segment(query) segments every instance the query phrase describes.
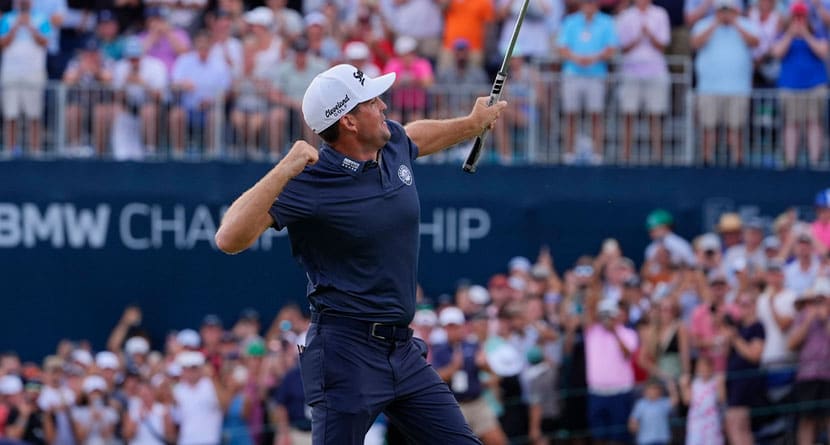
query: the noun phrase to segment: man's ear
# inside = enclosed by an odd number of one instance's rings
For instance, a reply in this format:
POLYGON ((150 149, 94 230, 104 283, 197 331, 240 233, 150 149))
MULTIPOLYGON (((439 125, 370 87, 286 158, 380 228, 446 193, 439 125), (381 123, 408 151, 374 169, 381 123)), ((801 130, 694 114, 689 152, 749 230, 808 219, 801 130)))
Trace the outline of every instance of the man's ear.
POLYGON ((343 130, 346 130, 352 132, 357 132, 357 121, 355 117, 351 114, 347 114, 340 118, 339 124, 343 130))

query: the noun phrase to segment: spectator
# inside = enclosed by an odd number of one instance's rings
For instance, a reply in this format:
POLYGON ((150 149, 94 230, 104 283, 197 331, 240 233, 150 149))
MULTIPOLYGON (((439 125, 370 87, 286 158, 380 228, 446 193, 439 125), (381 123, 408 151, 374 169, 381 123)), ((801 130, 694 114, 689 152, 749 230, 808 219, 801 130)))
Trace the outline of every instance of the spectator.
POLYGON ((95 36, 99 43, 103 57, 113 61, 119 61, 123 56, 123 49, 124 39, 119 33, 119 26, 117 18, 111 10, 103 10, 98 13, 95 36))
POLYGON ((789 289, 784 288, 783 264, 775 260, 767 265, 765 276, 766 289, 758 298, 756 312, 764 328, 765 336, 764 348, 761 357, 761 365, 765 368, 767 375, 767 388, 772 400, 777 402, 788 393, 794 376, 794 369, 795 356, 787 346, 787 337, 793 322, 795 311, 794 305, 797 295, 789 289))
POLYGON ((824 128, 826 109, 826 86, 828 78, 825 62, 828 56, 828 40, 823 31, 814 29, 808 20, 808 6, 800 1, 795 1, 791 7, 791 17, 785 31, 772 48, 772 54, 781 60, 781 72, 777 85, 781 90, 781 97, 784 113, 784 145, 786 166, 791 167, 795 165, 799 143, 799 127, 805 125, 810 165, 815 165, 820 161, 824 144, 824 128))
POLYGON ((235 153, 242 153, 252 159, 262 159, 261 147, 262 143, 262 132, 266 117, 266 111, 268 107, 268 100, 266 94, 270 89, 268 80, 254 75, 254 71, 256 67, 256 54, 252 46, 248 46, 244 52, 242 73, 234 79, 232 88, 233 102, 230 117, 234 132, 231 149, 235 153))
POLYGON ((740 216, 736 213, 731 212, 727 212, 720 215, 717 229, 722 239, 723 247, 725 251, 736 245, 739 245, 742 241, 742 236, 743 222, 740 216))
POLYGON ((729 247, 725 252, 723 259, 723 265, 727 271, 735 270, 740 265, 748 269, 748 273, 751 275, 764 271, 766 264, 766 256, 762 245, 764 237, 764 221, 757 217, 750 217, 742 225, 742 243, 729 247))
POLYGON ((273 12, 274 22, 274 27, 277 33, 286 41, 291 42, 302 34, 306 25, 305 25, 303 16, 296 10, 287 7, 287 0, 266 0, 266 6, 273 12))
POLYGON ((464 340, 466 326, 464 313, 456 307, 452 306, 443 309, 439 314, 439 322, 447 333, 446 343, 433 345, 432 355, 433 359, 433 366, 444 381, 448 383, 460 405, 463 414, 473 432, 487 445, 506 444, 507 439, 487 401, 481 397, 482 385, 479 375, 480 371, 488 367, 479 344, 464 340))
POLYGON ((830 189, 825 189, 816 194, 815 205, 816 219, 811 225, 811 233, 813 237, 823 248, 826 252, 830 247, 830 189))
POLYGON ((622 160, 629 162, 633 135, 634 116, 642 109, 649 115, 652 153, 651 162, 661 163, 663 155, 661 118, 667 113, 670 93, 670 81, 664 52, 670 40, 670 27, 668 15, 663 8, 653 5, 651 0, 637 0, 617 17, 616 24, 623 56, 621 71, 622 78, 619 90, 620 109, 624 115, 622 160))
POLYGON ((751 428, 750 409, 762 403, 765 392, 765 382, 759 366, 765 342, 765 333, 763 325, 758 321, 755 311, 756 303, 750 295, 743 293, 736 298, 737 306, 732 313, 724 315, 723 328, 729 349, 726 384, 727 394, 727 408, 725 416, 726 431, 729 443, 737 445, 749 445, 754 442, 751 428))
POLYGON ((608 69, 607 63, 615 54, 619 43, 612 18, 599 11, 597 0, 582 0, 579 11, 567 16, 562 25, 557 42, 560 56, 564 59, 562 71, 562 107, 566 115, 565 145, 566 151, 564 160, 567 165, 575 161, 576 114, 586 110, 591 116, 593 149, 591 162, 595 164, 601 163, 604 137, 604 125, 602 121, 602 113, 605 101, 606 81, 608 69))
POLYGON ((144 145, 144 152, 149 155, 157 154, 158 136, 159 108, 166 95, 169 82, 167 69, 162 61, 152 56, 144 54, 144 50, 140 40, 135 37, 130 37, 124 45, 124 59, 116 63, 113 72, 113 86, 118 95, 120 107, 119 116, 139 119, 141 131, 138 137, 144 145))
POLYGON ((245 10, 245 6, 241 0, 218 0, 218 10, 224 11, 228 15, 231 22, 231 35, 237 38, 241 38, 245 35, 246 27, 244 16, 245 10))
POLYGON ((344 48, 344 54, 345 62, 354 66, 361 70, 367 77, 376 77, 381 74, 381 69, 370 60, 371 53, 369 47, 363 42, 355 41, 347 44, 344 48))
POLYGON ((176 357, 176 362, 182 369, 181 381, 174 386, 173 395, 178 408, 179 416, 179 428, 178 445, 218 445, 221 441, 222 411, 226 404, 225 395, 219 383, 204 373, 212 373, 212 367, 205 367, 204 357, 200 352, 192 351, 182 351, 176 357))
POLYGON ((809 292, 799 295, 796 304, 797 312, 788 341, 789 348, 798 354, 798 368, 794 396, 800 408, 797 432, 797 444, 802 445, 815 443, 818 429, 828 421, 828 408, 820 405, 830 397, 830 369, 827 365, 830 361, 830 329, 828 325, 830 282, 825 278, 819 278, 809 292))
MULTIPOLYGON (((554 0, 529 0, 527 11, 516 44, 517 48, 521 49, 522 53, 532 61, 541 60, 547 60, 551 54, 551 42, 546 18, 554 12, 554 0)), ((497 0, 495 4, 495 18, 497 22, 502 22, 501 31, 498 43, 499 54, 503 55, 506 51, 512 35, 513 27, 517 20, 523 3, 518 0, 497 0)))
POLYGON ((294 445, 311 444, 311 412, 306 404, 302 384, 300 369, 298 365, 290 369, 285 375, 274 396, 275 408, 275 421, 278 437, 276 445, 294 445))
POLYGON ((708 165, 714 162, 717 127, 723 123, 728 129, 728 140, 732 153, 732 162, 738 166, 743 162, 742 135, 748 113, 749 94, 751 93, 753 68, 751 50, 759 44, 758 31, 748 19, 740 15, 742 8, 739 0, 713 0, 717 11, 715 15, 709 16, 696 23, 692 29, 692 46, 697 52, 695 60, 695 70, 698 81, 697 89, 699 98, 698 109, 700 123, 703 128, 703 163, 708 165))
POLYGON ((164 10, 172 26, 182 29, 191 34, 197 31, 202 24, 201 18, 208 5, 208 0, 149 0, 150 5, 157 2, 164 10))
POLYGON ((756 86, 767 87, 773 87, 776 83, 780 69, 780 64, 773 55, 771 50, 779 34, 782 21, 781 13, 776 9, 775 0, 759 0, 749 11, 748 17, 759 32, 759 45, 753 49, 752 54, 755 70, 756 86))
POLYGON ((253 401, 246 397, 245 391, 245 387, 249 379, 249 373, 247 368, 243 364, 238 364, 228 369, 229 370, 224 377, 224 386, 227 390, 229 400, 228 405, 225 411, 222 429, 222 443, 229 445, 254 445, 252 436, 246 420, 251 409, 253 401))
POLYGON ((653 257, 658 246, 662 246, 668 251, 671 263, 685 265, 692 265, 696 264, 694 254, 691 245, 684 239, 673 232, 674 218, 670 213, 662 209, 655 209, 646 217, 646 227, 652 240, 645 252, 645 258, 649 259, 653 257))
POLYGON ((687 28, 693 29, 700 20, 714 15, 715 11, 715 6, 714 4, 715 0, 685 0, 684 5, 684 17, 687 28))
POLYGON ((119 421, 118 413, 112 407, 107 405, 106 397, 109 391, 107 383, 102 377, 95 375, 89 375, 83 381, 83 394, 78 405, 71 410, 71 415, 73 422, 74 430, 80 444, 85 445, 106 445, 115 443, 115 428, 119 421))
POLYGON ((289 138, 293 140, 298 137, 311 141, 315 140, 315 136, 302 119, 302 102, 303 94, 315 76, 328 68, 327 63, 321 59, 309 54, 309 41, 303 37, 299 37, 292 44, 292 58, 278 66, 271 78, 273 90, 271 100, 275 106, 269 114, 270 147, 272 159, 278 159, 288 143, 289 138))
POLYGON ((75 392, 64 384, 63 360, 56 356, 48 356, 44 361, 43 367, 44 373, 44 385, 37 400, 38 407, 44 412, 45 430, 51 432, 47 441, 52 445, 76 445, 69 409, 75 404, 75 392))
MULTIPOLYGON (((43 421, 43 414, 24 389, 23 382, 19 376, 12 374, 8 374, 0 377, 0 406, 6 407, 7 411, 5 418, 5 430, 3 436, 8 439, 24 442, 31 445, 46 445, 47 439, 43 421)), ((28 388, 32 383, 27 383, 28 388)))
POLYGON ((246 38, 245 45, 247 49, 253 52, 254 64, 252 74, 255 78, 264 79, 267 77, 282 59, 286 50, 282 39, 271 33, 270 29, 273 23, 273 14, 271 10, 265 7, 259 7, 245 13, 244 17, 245 21, 249 28, 249 33, 246 38))
POLYGON ((678 397, 673 382, 667 384, 669 398, 663 394, 663 386, 659 380, 652 379, 648 381, 645 387, 643 397, 636 402, 628 420, 628 426, 631 433, 636 435, 636 444, 643 445, 668 444, 671 440, 670 416, 678 401, 678 397))
MULTIPOLYGON (((74 49, 72 46, 67 47, 68 53, 62 51, 63 47, 61 43, 62 29, 69 13, 66 0, 33 0, 30 2, 31 8, 31 12, 48 20, 50 31, 44 34, 48 42, 46 46, 48 54, 46 60, 46 66, 49 80, 59 80, 63 74, 68 58, 74 49)), ((40 25, 33 25, 37 28, 40 25)))
POLYGON ((220 352, 220 343, 224 332, 222 321, 216 314, 208 314, 202 320, 199 332, 200 337, 202 341, 200 350, 205 357, 205 359, 214 369, 218 375, 222 368, 223 362, 223 358, 220 352))
POLYGON ((687 419, 685 445, 721 445, 725 442, 722 431, 720 412, 720 405, 726 401, 726 392, 723 376, 714 372, 712 361, 707 356, 703 355, 697 358, 695 365, 695 373, 692 381, 688 376, 681 376, 680 385, 683 401, 689 408, 687 419))
POLYGON ((549 362, 545 358, 541 348, 536 346, 527 351, 527 359, 529 366, 522 373, 523 390, 529 409, 528 439, 531 445, 545 445, 550 443, 549 439, 563 426, 560 422, 561 409, 559 405, 558 382, 558 364, 549 362))
POLYGON ((179 158, 183 157, 186 134, 200 135, 209 151, 215 151, 213 131, 215 107, 222 102, 231 85, 232 80, 230 72, 225 64, 209 58, 210 46, 210 37, 203 31, 194 38, 194 50, 181 56, 176 62, 172 74, 172 87, 178 98, 169 116, 173 156, 179 158))
POLYGON ((696 264, 702 268, 703 272, 707 274, 714 270, 721 270, 722 266, 722 246, 720 238, 715 233, 706 233, 696 238, 694 242, 696 264))
POLYGON ((795 240, 795 244, 793 248, 794 260, 784 268, 784 286, 799 295, 805 292, 812 286, 820 271, 820 260, 814 253, 812 236, 808 232, 803 232, 796 235, 795 240))
POLYGON ((136 399, 131 400, 127 413, 123 416, 122 431, 122 437, 126 440, 128 445, 164 445, 176 442, 176 427, 173 420, 172 407, 162 401, 157 394, 158 390, 148 381, 143 380, 138 383, 136 399))
POLYGON ((592 436, 600 444, 624 443, 628 441, 628 435, 626 427, 633 403, 634 375, 631 358, 638 345, 636 332, 624 326, 620 321, 620 310, 616 301, 604 298, 596 307, 588 310, 585 337, 586 370, 588 389, 588 420, 592 436))
POLYGON ((242 72, 243 54, 243 49, 241 41, 232 35, 232 23, 230 14, 222 9, 207 17, 208 27, 212 43, 209 56, 213 61, 224 63, 234 78, 238 77, 242 72))
POLYGON ((658 313, 652 317, 647 337, 642 339, 646 346, 643 350, 645 355, 641 354, 642 359, 647 357, 651 360, 639 360, 640 366, 650 371, 651 377, 659 379, 669 385, 674 385, 682 375, 690 373, 690 344, 688 330, 680 318, 680 309, 677 303, 669 296, 655 303, 658 313))
POLYGON ((392 9, 389 15, 390 25, 396 35, 401 36, 408 36, 416 39, 418 43, 418 53, 433 62, 437 60, 441 47, 441 42, 443 27, 442 12, 438 2, 427 0, 403 0, 392 3, 392 9), (416 27, 411 24, 418 24, 416 27))
POLYGON ((518 147, 526 147, 529 142, 529 126, 531 122, 537 121, 537 98, 542 97, 543 91, 541 86, 539 69, 533 64, 529 62, 529 55, 520 50, 515 52, 510 61, 509 71, 512 82, 504 85, 502 94, 507 94, 511 99, 494 127, 494 136, 500 163, 507 165, 511 164, 519 155, 517 151, 518 147))
MULTIPOLYGON (((330 31, 329 19, 321 13, 312 13, 304 18, 305 26, 305 35, 309 42, 309 50, 311 54, 332 64, 341 58, 340 44, 336 37, 330 31)), ((360 41, 353 42, 366 44, 360 41)))
POLYGON ((390 119, 401 122, 410 122, 424 118, 426 114, 427 102, 427 89, 433 84, 434 80, 431 64, 425 59, 420 57, 416 54, 417 42, 413 37, 403 36, 397 39, 395 43, 395 57, 391 58, 384 68, 384 73, 396 73, 395 83, 391 91, 391 104, 390 119))
POLYGON ((162 61, 166 67, 169 73, 172 73, 174 66, 178 57, 186 53, 190 50, 191 43, 187 33, 183 30, 177 27, 172 26, 168 21, 163 11, 159 8, 151 7, 145 11, 146 30, 139 35, 142 41, 145 54, 156 58, 162 61))
POLYGON ((367 44, 372 52, 372 61, 380 67, 385 67, 388 62, 394 54, 393 43, 387 31, 387 27, 379 13, 377 8, 377 4, 373 5, 368 4, 356 8, 356 13, 353 20, 347 21, 348 26, 346 30, 345 43, 349 43, 353 41, 361 41, 367 44))
POLYGON ((438 63, 439 68, 445 68, 452 65, 453 55, 452 51, 454 42, 460 38, 466 39, 470 46, 469 63, 474 66, 484 66, 484 42, 490 22, 495 18, 493 4, 490 0, 440 0, 438 3, 444 14, 443 44, 438 63))
POLYGON ((719 271, 711 271, 708 276, 708 288, 703 296, 703 302, 693 311, 690 326, 690 334, 691 344, 698 352, 698 357, 703 356, 710 360, 715 372, 722 372, 726 370, 727 339, 723 331, 722 326, 726 312, 726 302, 727 296, 730 292, 730 287, 725 275, 719 271))
POLYGON ((91 126, 94 151, 99 157, 107 153, 109 131, 112 124, 112 93, 110 88, 113 77, 111 60, 103 58, 97 41, 90 38, 80 50, 78 56, 70 61, 63 76, 63 84, 68 87, 66 119, 68 152, 75 155, 88 156, 94 152, 92 147, 82 145, 82 136, 91 126))
POLYGON ((469 59, 470 55, 470 45, 469 41, 463 38, 459 38, 452 44, 453 54, 453 62, 448 66, 439 68, 436 74, 436 81, 439 85, 446 86, 452 86, 453 89, 460 88, 471 88, 478 89, 488 81, 487 76, 482 67, 471 64, 469 59))
POLYGON ((46 48, 53 31, 47 16, 32 10, 32 0, 15 0, 15 10, 2 16, 0 20, 0 48, 2 48, 2 63, 0 63, 0 86, 3 90, 2 109, 4 119, 5 149, 6 154, 15 154, 19 152, 22 131, 20 127, 25 123, 20 119, 25 117, 25 122, 28 129, 28 145, 32 155, 40 155, 40 130, 43 107, 43 92, 47 79, 46 48))

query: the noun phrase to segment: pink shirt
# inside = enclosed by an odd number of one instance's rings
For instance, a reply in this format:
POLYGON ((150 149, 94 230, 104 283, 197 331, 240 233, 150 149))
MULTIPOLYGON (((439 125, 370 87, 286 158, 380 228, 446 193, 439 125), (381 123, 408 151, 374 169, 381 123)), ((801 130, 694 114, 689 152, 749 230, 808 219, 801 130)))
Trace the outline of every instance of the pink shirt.
POLYGON ((624 76, 639 78, 645 78, 666 77, 668 74, 665 57, 662 51, 654 47, 648 38, 643 35, 642 27, 646 26, 649 31, 661 45, 666 46, 670 41, 670 22, 666 11, 661 7, 650 4, 644 12, 635 6, 630 7, 620 13, 616 20, 616 27, 622 48, 638 41, 634 48, 623 54, 621 71, 624 76))
POLYGON ((816 221, 811 224, 811 230, 814 237, 822 243, 825 247, 830 248, 830 223, 826 224, 822 224, 820 221, 816 221))
POLYGON ((418 58, 414 59, 409 66, 405 66, 400 58, 395 57, 390 60, 387 63, 384 70, 385 73, 395 72, 397 76, 396 83, 399 84, 403 80, 407 78, 413 78, 418 80, 422 80, 431 78, 433 74, 432 68, 430 64, 426 59, 418 58))
MULTIPOLYGON (((167 69, 168 73, 172 73, 173 66, 178 56, 174 48, 166 38, 159 38, 152 47, 148 48, 145 52, 146 55, 152 56, 162 61, 167 69)), ((180 29, 172 29, 170 32, 180 41, 185 42, 187 47, 190 48, 191 43, 187 33, 180 29)), ((148 37, 148 32, 144 32, 138 35, 143 43, 148 37)))
MULTIPOLYGON (((624 392, 632 389, 635 384, 634 371, 630 359, 625 356, 614 334, 605 329, 600 323, 595 323, 586 330, 585 337, 585 344, 587 381, 589 390, 600 392, 624 392)), ((619 324, 615 329, 618 336, 632 354, 637 349, 638 341, 636 332, 619 324)))
MULTIPOLYGON (((705 303, 698 306, 693 310, 690 329, 690 335, 699 341, 710 342, 714 340, 718 334, 715 324, 715 320, 711 312, 709 304, 705 303)), ((728 348, 725 344, 707 348, 701 348, 700 353, 707 356, 712 361, 715 372, 722 372, 726 370, 728 348)), ((723 317, 726 313, 730 313, 733 318, 735 317, 734 311, 734 307, 722 307, 716 316, 723 317)))

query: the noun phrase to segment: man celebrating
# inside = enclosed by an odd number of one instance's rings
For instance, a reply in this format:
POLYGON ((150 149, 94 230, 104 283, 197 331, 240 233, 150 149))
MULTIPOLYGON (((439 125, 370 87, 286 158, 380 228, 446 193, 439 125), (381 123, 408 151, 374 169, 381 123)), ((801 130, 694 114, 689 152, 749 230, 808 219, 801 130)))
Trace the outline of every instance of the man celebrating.
POLYGON ((468 116, 449 120, 420 120, 404 126, 385 119, 386 105, 380 97, 396 80, 392 73, 373 79, 352 66, 343 64, 331 68, 314 78, 303 97, 302 110, 307 125, 324 140, 319 152, 305 141, 297 141, 283 160, 231 205, 215 238, 219 249, 232 254, 248 248, 268 227, 287 227, 294 255, 303 266, 309 279, 308 292, 313 318, 300 359, 306 401, 312 407, 312 432, 314 444, 359 444, 380 411, 409 436, 423 443, 479 443, 465 422, 452 393, 424 359, 426 344, 413 338, 408 326, 414 314, 419 236, 419 201, 411 166, 416 157, 434 153, 473 137, 492 125, 506 105, 506 101, 487 108, 485 98, 479 98, 468 116))

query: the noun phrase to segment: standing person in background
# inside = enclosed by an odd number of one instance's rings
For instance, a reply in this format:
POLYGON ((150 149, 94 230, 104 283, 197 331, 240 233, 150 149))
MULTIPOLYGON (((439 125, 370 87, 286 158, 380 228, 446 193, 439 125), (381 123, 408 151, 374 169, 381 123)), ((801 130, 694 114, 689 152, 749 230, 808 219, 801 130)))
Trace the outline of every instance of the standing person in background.
POLYGON ((566 127, 564 144, 566 151, 563 160, 567 165, 575 162, 576 115, 584 111, 591 115, 593 151, 591 162, 595 164, 603 163, 604 124, 602 120, 602 113, 605 103, 608 63, 616 54, 619 43, 612 17, 599 11, 598 0, 582 0, 578 11, 566 17, 561 27, 557 42, 559 54, 564 61, 562 71, 562 107, 566 115, 566 127))
POLYGON ((720 405, 726 401, 726 392, 723 374, 715 374, 712 361, 707 356, 701 356, 696 359, 694 376, 691 380, 686 374, 680 378, 680 386, 683 403, 689 406, 687 418, 685 445, 722 445, 724 441, 721 424, 720 405))
POLYGON ((181 379, 173 388, 173 397, 178 408, 179 418, 179 426, 178 445, 219 445, 221 441, 221 434, 223 411, 227 403, 226 394, 219 382, 214 380, 213 368, 205 365, 204 356, 198 351, 181 351, 176 357, 176 362, 181 368, 181 379))
POLYGON ((772 54, 781 60, 781 70, 777 85, 781 90, 781 96, 784 112, 784 135, 785 165, 792 168, 796 163, 799 144, 799 127, 805 126, 810 166, 816 166, 821 159, 824 146, 824 125, 826 120, 828 75, 826 65, 829 50, 827 37, 823 31, 814 29, 808 19, 808 6, 800 0, 791 5, 790 12, 791 16, 785 32, 772 47, 772 54))
POLYGON ((443 46, 439 57, 438 68, 452 66, 453 57, 452 46, 455 41, 460 38, 466 39, 470 45, 469 61, 472 66, 484 66, 484 43, 487 30, 494 18, 494 12, 493 3, 489 0, 439 0, 438 3, 444 12, 444 25, 443 46))
POLYGON ((172 73, 174 65, 178 57, 186 53, 190 50, 191 44, 189 36, 184 30, 173 26, 168 22, 165 12, 157 7, 152 7, 145 10, 145 17, 146 29, 143 33, 139 34, 143 45, 145 54, 156 58, 162 61, 167 68, 168 73, 172 73))
POLYGON ((817 193, 814 200, 815 208, 816 218, 811 224, 811 233, 816 242, 820 244, 822 250, 826 252, 830 247, 830 189, 826 189, 817 193))
POLYGON ((653 4, 651 0, 636 0, 631 6, 620 13, 616 19, 617 31, 623 56, 621 72, 622 80, 619 90, 620 109, 624 115, 622 161, 629 162, 633 137, 634 116, 643 109, 648 114, 650 128, 651 162, 659 164, 663 161, 662 134, 662 117, 667 113, 670 99, 670 80, 664 52, 670 41, 671 33, 668 15, 664 9, 653 4))
POLYGON ((407 122, 422 119, 426 116, 427 108, 427 89, 434 83, 434 78, 432 68, 428 60, 418 56, 416 52, 418 42, 412 37, 402 36, 395 41, 395 57, 391 58, 384 68, 384 73, 396 73, 396 81, 391 90, 391 105, 396 111, 390 112, 390 119, 402 122, 407 122))
POLYGON ((697 52, 695 59, 695 70, 698 81, 698 110, 700 123, 703 129, 703 163, 707 165, 715 162, 715 147, 718 125, 725 124, 728 129, 728 144, 731 150, 733 164, 740 165, 743 161, 743 141, 742 137, 749 109, 749 95, 751 91, 753 67, 751 50, 759 44, 758 31, 750 21, 741 15, 742 7, 740 0, 713 0, 717 13, 710 15, 696 23, 692 29, 691 45, 697 52))
POLYGON ((552 363, 545 359, 542 348, 535 346, 527 351, 527 359, 529 367, 524 370, 521 375, 521 382, 523 386, 523 391, 528 407, 528 436, 530 445, 547 445, 558 430, 568 425, 561 424, 560 416, 562 411, 560 406, 558 386, 558 367, 556 363, 552 363))
POLYGON ((43 92, 47 79, 47 46, 53 33, 53 28, 46 16, 32 10, 32 0, 16 0, 14 10, 0 18, 0 48, 2 48, 2 63, 0 63, 0 85, 2 89, 2 109, 4 121, 4 153, 8 155, 17 154, 22 138, 21 126, 25 124, 28 129, 28 140, 29 150, 32 155, 40 155, 41 118, 43 110, 43 92))
POLYGON ((312 445, 311 422, 311 409, 307 406, 303 391, 301 372, 299 365, 290 368, 283 378, 273 397, 275 405, 273 421, 277 429, 277 445, 312 445))
POLYGON ((643 395, 635 404, 628 421, 629 430, 636 435, 636 445, 668 445, 671 441, 671 435, 670 416, 674 408, 678 403, 678 396, 673 382, 667 383, 668 397, 664 396, 662 383, 658 380, 652 379, 646 383, 643 395))
POLYGON ((78 405, 71 410, 74 431, 80 445, 115 445, 115 429, 120 419, 115 409, 107 405, 108 390, 106 381, 101 376, 91 375, 83 379, 82 394, 78 405))
POLYGON ((70 408, 75 405, 76 394, 64 382, 63 360, 57 356, 48 356, 44 361, 43 367, 44 375, 44 385, 37 400, 38 407, 44 412, 44 423, 48 444, 53 445, 74 445, 78 444, 73 429, 70 408))
POLYGON ((772 402, 779 402, 783 396, 789 393, 795 374, 795 354, 788 348, 787 339, 793 323, 793 318, 796 314, 795 303, 797 296, 794 292, 784 287, 783 264, 777 260, 768 264, 764 276, 766 287, 757 300, 756 312, 760 321, 764 327, 765 337, 764 347, 761 358, 761 364, 767 373, 767 392, 772 402))
POLYGON ((127 445, 168 445, 176 442, 176 426, 173 420, 172 407, 162 402, 157 395, 158 390, 149 381, 143 380, 138 383, 137 397, 131 401, 128 410, 123 419, 122 426, 122 437, 127 441, 127 445))
POLYGON ((249 371, 244 365, 238 364, 229 369, 223 377, 224 383, 229 399, 224 415, 222 431, 222 443, 225 445, 254 445, 253 439, 249 428, 246 421, 250 413, 252 401, 245 393, 245 386, 249 379, 249 371))
POLYGON ((779 35, 782 22, 782 15, 776 7, 776 0, 760 0, 749 9, 748 18, 759 31, 759 45, 751 51, 755 68, 755 85, 761 87, 774 87, 778 78, 780 66, 771 51, 772 47, 779 35))
POLYGON ((0 406, 6 405, 8 411, 5 417, 5 426, 3 436, 8 439, 24 442, 28 445, 47 445, 48 436, 44 426, 44 414, 30 397, 27 388, 32 383, 27 383, 25 388, 19 376, 11 374, 0 376, 0 406))
MULTIPOLYGON (((546 19, 555 11, 554 0, 529 0, 528 8, 515 46, 521 49, 522 53, 533 61, 540 60, 545 60, 550 57, 552 49, 546 19)), ((512 35, 512 30, 517 20, 523 2, 519 0, 497 0, 495 4, 495 20, 502 22, 501 31, 498 43, 499 55, 504 55, 512 35)))

